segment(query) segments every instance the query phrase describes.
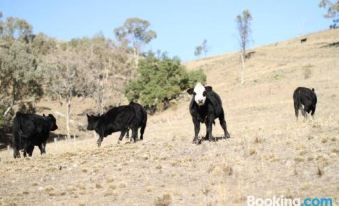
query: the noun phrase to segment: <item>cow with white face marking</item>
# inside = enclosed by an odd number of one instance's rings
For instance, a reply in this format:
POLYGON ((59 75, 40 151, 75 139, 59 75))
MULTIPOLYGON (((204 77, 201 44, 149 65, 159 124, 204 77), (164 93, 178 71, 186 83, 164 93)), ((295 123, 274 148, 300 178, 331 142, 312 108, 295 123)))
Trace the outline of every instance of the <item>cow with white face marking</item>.
POLYGON ((211 141, 215 140, 212 134, 212 124, 214 124, 214 120, 219 117, 220 124, 224 132, 224 137, 225 139, 230 137, 229 133, 228 133, 221 100, 218 94, 212 90, 212 87, 208 86, 204 86, 200 83, 197 83, 194 88, 191 88, 186 91, 193 96, 189 106, 190 113, 193 121, 195 134, 193 141, 193 143, 199 143, 198 135, 200 130, 200 123, 205 123, 206 127, 206 134, 205 138, 211 141))

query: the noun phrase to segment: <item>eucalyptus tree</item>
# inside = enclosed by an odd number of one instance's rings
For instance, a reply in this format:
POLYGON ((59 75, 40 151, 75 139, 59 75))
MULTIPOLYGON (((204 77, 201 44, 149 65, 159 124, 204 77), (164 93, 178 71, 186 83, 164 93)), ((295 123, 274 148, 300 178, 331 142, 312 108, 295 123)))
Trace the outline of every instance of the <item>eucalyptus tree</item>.
POLYGON ((139 58, 139 54, 142 47, 146 44, 147 44, 157 37, 156 31, 149 29, 150 25, 150 23, 146 20, 139 18, 133 17, 135 18, 129 18, 125 21, 123 25, 119 27, 114 29, 114 33, 118 41, 128 43, 126 44, 132 47, 135 60, 135 66, 138 67, 139 58))
POLYGON ((194 55, 197 56, 201 56, 203 53, 205 57, 206 57, 208 50, 207 41, 205 38, 202 43, 195 48, 194 55))
POLYGON ((237 30, 238 28, 239 35, 240 53, 242 66, 241 64, 241 70, 240 81, 242 85, 244 82, 245 59, 246 54, 246 50, 248 46, 249 42, 249 38, 251 33, 251 28, 252 16, 249 11, 250 10, 244 10, 240 16, 239 14, 236 18, 237 30))
POLYGON ((38 53, 34 51, 33 43, 35 35, 32 32, 32 26, 26 21, 22 19, 13 17, 7 17, 4 21, 2 18, 2 13, 0 16, 0 99, 2 105, 6 108, 2 116, 6 116, 13 106, 25 100, 34 102, 41 98, 43 94, 43 91, 40 82, 42 74, 40 67, 39 68, 38 53))
POLYGON ((328 9, 327 10, 327 11, 325 15, 323 15, 327 18, 335 18, 339 12, 339 0, 337 0, 333 2, 330 0, 321 0, 319 4, 320 7, 328 9))

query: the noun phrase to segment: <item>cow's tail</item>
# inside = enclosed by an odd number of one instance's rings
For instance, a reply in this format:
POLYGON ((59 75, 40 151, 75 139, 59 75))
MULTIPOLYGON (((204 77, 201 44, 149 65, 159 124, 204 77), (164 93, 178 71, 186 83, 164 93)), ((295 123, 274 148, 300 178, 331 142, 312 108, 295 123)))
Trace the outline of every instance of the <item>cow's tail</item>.
POLYGON ((144 115, 145 115, 142 122, 140 132, 140 140, 143 140, 143 136, 147 123, 147 114, 144 110, 144 115))
POLYGON ((16 116, 13 121, 13 126, 12 131, 13 129, 13 134, 12 141, 11 139, 10 145, 13 149, 13 154, 14 158, 20 157, 20 155, 19 151, 22 145, 22 134, 23 132, 21 128, 21 123, 22 125, 21 118, 18 116, 22 115, 17 113, 16 116))
POLYGON ((17 140, 19 140, 19 136, 18 131, 15 130, 17 129, 13 128, 13 132, 12 135, 13 135, 10 142, 10 146, 13 148, 15 148, 15 146, 17 143, 21 143, 17 140))
POLYGON ((299 109, 301 105, 300 104, 300 100, 299 96, 300 96, 298 88, 294 93, 293 95, 294 105, 295 115, 297 119, 298 117, 299 109))

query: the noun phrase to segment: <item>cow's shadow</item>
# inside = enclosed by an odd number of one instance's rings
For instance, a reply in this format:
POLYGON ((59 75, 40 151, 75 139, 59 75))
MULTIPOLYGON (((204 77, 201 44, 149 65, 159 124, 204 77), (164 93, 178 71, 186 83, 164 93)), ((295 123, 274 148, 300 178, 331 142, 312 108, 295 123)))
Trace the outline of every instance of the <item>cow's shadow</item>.
MULTIPOLYGON (((11 131, 11 127, 10 129, 4 130, 5 129, 0 129, 0 150, 3 150, 7 148, 8 146, 13 147, 12 142, 13 135, 11 131)), ((47 143, 52 143, 58 141, 62 141, 67 140, 67 134, 58 134, 51 132, 50 132, 48 140, 47 138, 47 143)), ((75 139, 79 138, 79 135, 72 135, 70 139, 75 139)))
MULTIPOLYGON (((57 141, 62 141, 67 140, 67 134, 58 134, 51 132, 50 133, 48 140, 47 138, 47 143, 51 143, 57 141)), ((79 138, 79 135, 71 135, 71 138, 69 139, 74 139, 75 137, 75 139, 79 138)))
POLYGON ((204 137, 200 137, 198 141, 198 144, 201 144, 203 142, 212 142, 210 143, 215 142, 217 142, 221 140, 227 140, 230 138, 226 138, 226 139, 222 136, 216 136, 213 138, 214 139, 210 141, 208 138, 204 137))

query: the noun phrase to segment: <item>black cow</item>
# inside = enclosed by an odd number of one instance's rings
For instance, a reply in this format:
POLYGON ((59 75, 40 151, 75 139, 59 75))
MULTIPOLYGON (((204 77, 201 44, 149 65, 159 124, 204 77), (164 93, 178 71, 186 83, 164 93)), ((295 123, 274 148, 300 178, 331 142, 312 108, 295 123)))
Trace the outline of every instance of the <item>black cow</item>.
POLYGON ((136 114, 136 119, 138 127, 141 127, 140 132, 140 140, 143 140, 143 136, 145 128, 146 128, 147 120, 147 113, 143 106, 137 103, 132 102, 128 105, 131 106, 133 108, 136 114))
POLYGON ((205 138, 211 141, 214 140, 212 133, 212 124, 216 118, 219 118, 220 124, 224 132, 224 138, 230 138, 229 132, 228 133, 221 100, 218 94, 214 92, 210 86, 204 86, 200 83, 197 83, 195 87, 187 90, 187 92, 193 96, 189 106, 190 113, 193 121, 195 134, 193 141, 193 143, 199 143, 198 136, 200 129, 200 123, 205 123, 206 127, 206 134, 205 138))
POLYGON ((19 112, 17 112, 15 117, 13 121, 13 133, 12 146, 14 149, 14 158, 20 157, 19 150, 23 149, 24 158, 27 154, 31 157, 34 149, 34 146, 38 146, 40 150, 41 154, 46 153, 45 146, 46 148, 46 142, 49 136, 49 132, 57 129, 58 128, 55 117, 51 113, 47 116, 44 115, 42 116, 35 114, 26 114, 19 112))
POLYGON ((305 43, 307 40, 307 38, 304 38, 300 40, 301 43, 305 43))
POLYGON ((312 118, 314 114, 316 109, 317 99, 314 88, 311 89, 303 87, 299 87, 297 88, 296 88, 293 94, 294 105, 295 113, 296 118, 298 119, 298 114, 300 109, 302 114, 305 118, 307 118, 307 113, 310 113, 311 111, 312 118))
POLYGON ((121 132, 118 143, 120 142, 128 131, 130 128, 132 131, 132 137, 135 143, 136 142, 138 133, 138 128, 141 127, 140 134, 141 132, 140 139, 142 140, 147 121, 147 116, 146 112, 142 106, 136 103, 131 102, 129 105, 126 105, 112 108, 106 113, 102 115, 87 115, 88 121, 88 125, 87 130, 95 130, 99 137, 97 141, 98 147, 100 147, 104 137, 108 136, 114 132, 121 132))

